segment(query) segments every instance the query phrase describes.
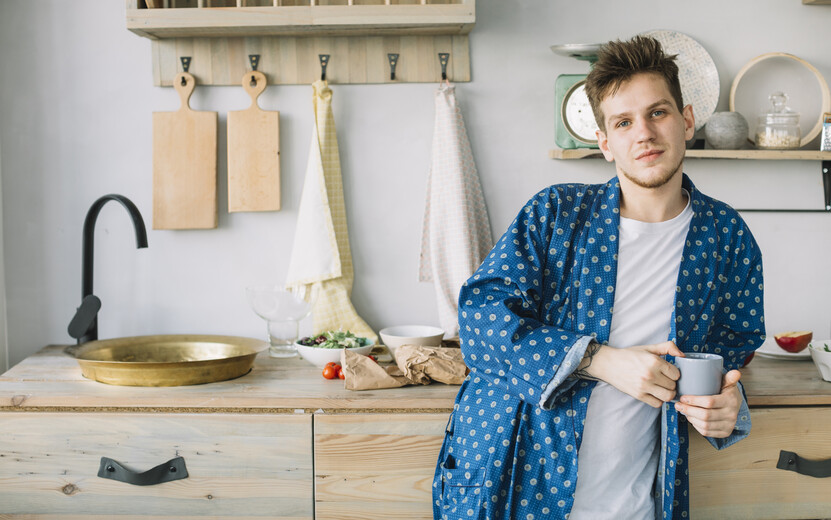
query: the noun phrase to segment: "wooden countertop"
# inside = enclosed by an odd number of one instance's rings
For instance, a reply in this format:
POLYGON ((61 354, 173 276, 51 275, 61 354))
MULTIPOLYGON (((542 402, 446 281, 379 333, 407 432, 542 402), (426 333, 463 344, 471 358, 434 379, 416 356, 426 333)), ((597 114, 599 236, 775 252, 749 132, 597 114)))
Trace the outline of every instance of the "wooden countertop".
POLYGON ((321 371, 301 358, 276 359, 269 357, 267 352, 259 353, 250 373, 233 380, 199 385, 172 387, 135 387, 107 385, 84 378, 76 360, 63 352, 64 346, 49 346, 22 361, 0 377, 0 410, 61 411, 93 408, 114 411, 223 412, 312 412, 320 410, 343 413, 358 412, 395 412, 450 411, 459 387, 436 383, 425 386, 355 392, 345 389, 342 380, 326 380, 321 375, 321 371))
MULTIPOLYGON (((75 359, 63 353, 64 346, 49 346, 15 366, 0 377, 0 411, 80 411, 85 410, 151 412, 189 412, 308 413, 318 411, 334 413, 377 413, 450 412, 459 387, 437 383, 429 385, 357 392, 346 390, 340 380, 326 380, 321 377, 320 370, 301 359, 274 359, 263 353, 258 356, 251 372, 235 380, 201 385, 159 388, 112 386, 85 379, 75 359)), ((825 382, 811 361, 779 361, 757 357, 742 372, 750 406, 831 405, 831 382, 825 382)))

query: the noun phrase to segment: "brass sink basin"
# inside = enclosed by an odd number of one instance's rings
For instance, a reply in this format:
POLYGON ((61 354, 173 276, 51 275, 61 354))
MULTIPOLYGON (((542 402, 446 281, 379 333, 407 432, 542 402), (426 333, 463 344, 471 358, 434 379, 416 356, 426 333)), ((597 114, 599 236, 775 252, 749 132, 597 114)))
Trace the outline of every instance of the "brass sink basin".
POLYGON ((250 338, 206 335, 152 335, 92 341, 69 350, 77 359, 84 377, 107 384, 129 386, 180 386, 222 381, 238 377, 249 372, 258 353, 268 348, 267 342, 250 338))

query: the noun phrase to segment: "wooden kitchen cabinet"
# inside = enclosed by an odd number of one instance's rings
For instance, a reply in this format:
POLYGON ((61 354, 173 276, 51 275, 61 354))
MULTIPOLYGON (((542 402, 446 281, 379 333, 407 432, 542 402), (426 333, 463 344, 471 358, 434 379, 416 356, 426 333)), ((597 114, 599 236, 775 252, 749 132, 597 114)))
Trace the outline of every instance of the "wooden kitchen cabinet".
MULTIPOLYGON (((339 380, 323 380, 318 369, 299 359, 279 360, 259 355, 250 373, 235 380, 186 387, 154 388, 109 386, 82 378, 77 362, 58 347, 47 347, 0 376, 0 518, 87 518, 97 513, 109 518, 296 518, 374 520, 431 520, 431 488, 434 470, 458 386, 439 384, 357 392, 347 391, 339 380), (189 476, 184 479, 141 488, 96 476, 101 456, 112 458, 140 472, 178 456, 184 457, 189 476)), ((749 438, 718 452, 692 429, 690 433, 691 514, 693 518, 801 519, 831 517, 831 479, 819 479, 775 468, 782 449, 812 460, 831 458, 831 384, 822 380, 812 362, 755 359, 742 376, 752 411, 753 430, 749 438)))
POLYGON ((391 511, 401 518, 431 518, 430 491, 433 470, 457 386, 440 385, 362 392, 346 391, 341 380, 323 380, 319 369, 300 359, 275 359, 261 353, 249 374, 233 380, 194 386, 160 388, 111 386, 83 378, 76 360, 58 346, 45 348, 0 376, 0 519, 85 518, 178 518, 271 518, 302 519, 322 518, 389 519, 391 511), (150 486, 137 486, 98 477, 101 456, 111 458, 139 473, 179 456, 184 458, 189 477, 150 486))
POLYGON ((718 452, 702 437, 696 433, 691 436, 690 472, 691 500, 691 512, 695 518, 766 520, 828 518, 831 514, 831 478, 815 478, 776 468, 782 450, 793 452, 806 459, 817 460, 831 459, 831 407, 773 407, 753 408, 751 412, 753 425, 750 436, 742 441, 718 452))
POLYGON ((315 516, 316 520, 353 519, 357 520, 432 519, 431 492, 433 475, 450 413, 426 413, 414 414, 400 414, 314 415, 315 492, 315 516))
POLYGON ((312 459, 311 454, 311 417, 307 415, 195 414, 146 413, 0 412, 0 511, 8 518, 39 517, 62 518, 96 514, 108 518, 209 518, 240 518, 263 517, 287 519, 313 519, 312 459), (97 477, 102 455, 138 472, 143 472, 178 456, 184 458, 188 478, 147 486, 140 486, 97 477))

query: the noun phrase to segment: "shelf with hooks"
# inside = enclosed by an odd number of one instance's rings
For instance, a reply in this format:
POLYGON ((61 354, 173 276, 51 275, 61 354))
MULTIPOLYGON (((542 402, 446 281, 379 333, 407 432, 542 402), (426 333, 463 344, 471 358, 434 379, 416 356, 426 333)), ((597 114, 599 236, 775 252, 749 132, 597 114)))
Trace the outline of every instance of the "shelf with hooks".
POLYGON ((152 40, 153 76, 155 86, 170 86, 179 70, 180 57, 193 57, 191 72, 199 85, 235 85, 248 66, 247 55, 261 55, 260 68, 270 85, 311 83, 320 77, 319 55, 330 55, 326 77, 333 84, 440 82, 443 70, 450 82, 470 82, 470 65, 468 35, 475 22, 475 0, 127 0, 127 29, 152 40), (450 55, 445 63, 437 57, 440 53, 450 55), (159 4, 161 8, 149 9, 146 3, 159 4))

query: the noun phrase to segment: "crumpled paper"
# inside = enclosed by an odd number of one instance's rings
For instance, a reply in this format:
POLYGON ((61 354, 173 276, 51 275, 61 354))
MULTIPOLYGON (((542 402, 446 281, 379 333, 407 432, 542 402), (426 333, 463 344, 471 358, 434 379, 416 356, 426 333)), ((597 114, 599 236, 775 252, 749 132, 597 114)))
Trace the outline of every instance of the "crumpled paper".
POLYGON ((365 390, 402 387, 408 385, 426 385, 434 381, 458 385, 463 382, 468 372, 462 358, 461 350, 457 348, 433 347, 414 345, 404 345, 396 349, 396 365, 381 366, 370 358, 345 349, 341 352, 341 363, 345 378, 345 388, 349 390, 365 390))

